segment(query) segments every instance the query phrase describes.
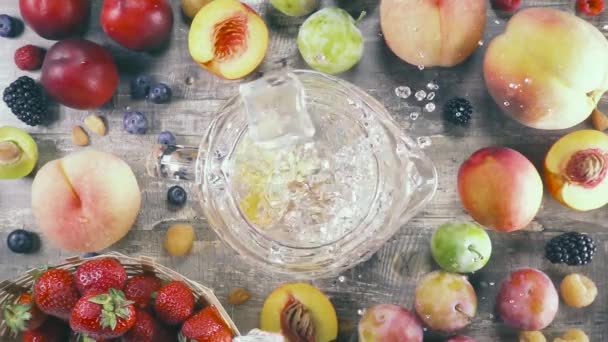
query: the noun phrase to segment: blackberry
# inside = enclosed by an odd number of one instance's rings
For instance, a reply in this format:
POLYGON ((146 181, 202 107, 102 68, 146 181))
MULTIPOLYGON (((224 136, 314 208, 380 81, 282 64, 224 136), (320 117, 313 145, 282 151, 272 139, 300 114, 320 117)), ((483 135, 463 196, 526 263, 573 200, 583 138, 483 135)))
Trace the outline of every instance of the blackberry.
POLYGON ((47 116, 46 105, 42 89, 33 79, 27 76, 22 76, 12 83, 4 90, 3 97, 4 101, 14 114, 22 121, 28 125, 35 126, 45 122, 48 118, 47 116))
POLYGON ((473 108, 469 101, 463 98, 452 98, 445 104, 443 113, 446 120, 454 124, 458 125, 463 126, 467 125, 471 118, 471 114, 473 113, 473 108))
POLYGON ((592 261, 596 248, 594 241, 590 236, 576 232, 568 232, 570 233, 565 233, 551 239, 546 246, 546 257, 553 263, 563 263, 571 266, 587 264, 592 261))

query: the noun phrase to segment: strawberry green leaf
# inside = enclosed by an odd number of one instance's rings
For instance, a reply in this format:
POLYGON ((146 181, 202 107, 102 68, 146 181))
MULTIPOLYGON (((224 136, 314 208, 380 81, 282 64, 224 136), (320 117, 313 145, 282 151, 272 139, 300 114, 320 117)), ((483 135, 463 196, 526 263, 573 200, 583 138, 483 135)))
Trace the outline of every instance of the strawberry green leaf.
POLYGON ((88 299, 88 301, 89 301, 93 303, 102 305, 107 304, 111 304, 111 297, 107 294, 101 294, 94 297, 88 299))

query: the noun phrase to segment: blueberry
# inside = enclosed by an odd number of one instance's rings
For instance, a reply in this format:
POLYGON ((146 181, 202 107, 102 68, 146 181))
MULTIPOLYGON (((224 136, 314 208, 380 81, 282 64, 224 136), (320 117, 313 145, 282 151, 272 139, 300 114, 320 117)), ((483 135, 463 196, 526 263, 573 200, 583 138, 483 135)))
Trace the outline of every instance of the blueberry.
POLYGON ((140 75, 132 80, 130 86, 130 94, 132 99, 143 99, 147 97, 149 93, 152 82, 151 77, 146 75, 140 75))
POLYGON ((158 143, 164 145, 176 145, 176 139, 174 135, 170 132, 168 131, 164 131, 160 133, 158 137, 158 143))
POLYGON ((1 14, 0 17, 0 36, 7 37, 11 38, 16 36, 19 32, 19 26, 20 22, 16 19, 12 17, 5 14, 1 14))
POLYGON ((148 96, 150 100, 154 103, 158 104, 170 102, 172 94, 170 87, 163 83, 159 83, 154 85, 150 89, 148 96))
POLYGON ((176 185, 169 188, 167 195, 167 199, 170 204, 177 206, 182 206, 186 203, 187 199, 187 194, 185 190, 181 187, 176 185))
POLYGON ((36 244, 36 236, 34 233, 21 229, 17 229, 10 233, 7 238, 7 244, 10 250, 15 253, 19 253, 23 254, 32 252, 35 248, 36 244))
POLYGON ((133 112, 129 112, 125 113, 123 121, 124 128, 128 133, 135 134, 145 134, 148 127, 148 121, 145 115, 140 112, 135 111, 133 112))

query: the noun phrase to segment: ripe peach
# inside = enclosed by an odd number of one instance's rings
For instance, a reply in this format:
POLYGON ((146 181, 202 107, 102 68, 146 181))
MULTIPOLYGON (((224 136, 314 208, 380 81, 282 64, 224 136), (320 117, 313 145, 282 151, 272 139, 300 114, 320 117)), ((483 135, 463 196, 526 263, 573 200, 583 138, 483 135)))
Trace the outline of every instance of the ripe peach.
POLYGON ((163 45, 167 40, 171 33, 173 25, 173 12, 170 4, 168 0, 104 0, 100 19, 102 27, 106 34, 112 39, 121 45, 129 49, 137 51, 152 51, 157 49, 163 45))
POLYGON ((559 300, 558 294, 550 278, 544 273, 536 269, 530 268, 524 268, 511 272, 501 285, 497 298, 497 308, 501 318, 508 324, 516 329, 532 331, 537 330, 541 330, 548 326, 553 320, 558 310, 559 300))
POLYGON ((484 75, 488 90, 498 105, 516 120, 527 126, 540 129, 563 129, 571 127, 585 120, 592 112, 602 95, 608 88, 608 43, 602 33, 592 25, 570 13, 548 8, 531 8, 520 11, 510 19, 505 33, 496 37, 489 45, 484 62, 484 75))
POLYGON ((289 340, 306 341, 311 340, 321 342, 328 342, 336 340, 338 332, 338 324, 336 312, 332 303, 320 290, 313 286, 305 283, 288 283, 277 288, 265 299, 260 318, 260 328, 265 331, 272 332, 282 332, 289 340))
POLYGON ((50 48, 45 57, 42 69, 41 82, 48 93, 60 103, 66 106, 79 109, 97 108, 109 101, 118 87, 119 79, 118 70, 110 53, 101 46, 91 41, 80 39, 69 39, 58 42, 50 48))
POLYGON ((532 163, 520 153, 512 149, 501 147, 488 147, 477 151, 461 165, 458 175, 458 189, 462 203, 471 216, 482 225, 501 231, 509 232, 521 229, 530 223, 540 208, 543 194, 543 185, 539 174, 532 163))
POLYGON ((602 132, 594 130, 580 130, 568 134, 557 141, 550 149, 546 156, 544 164, 545 178, 550 193, 561 203, 575 210, 585 211, 600 208, 608 203, 608 135, 602 132))
POLYGON ((469 324, 476 313, 477 307, 477 297, 474 289, 465 276, 460 275, 443 271, 434 271, 424 276, 417 285, 415 291, 415 308, 418 315, 427 326, 432 329, 445 332, 452 332, 464 328, 469 324))
POLYGON ((67 156, 61 159, 50 161, 39 170, 32 184, 32 209, 39 228, 52 243, 63 250, 83 252, 98 251, 108 247, 125 236, 132 226, 139 212, 141 201, 140 191, 135 177, 129 166, 121 159, 111 154, 88 149, 67 156))
POLYGON ((90 16, 90 8, 91 1, 87 0, 20 0, 19 4, 21 15, 28 25, 39 35, 44 38, 54 40, 60 40, 81 33, 86 26, 90 16))
POLYGON ((268 47, 269 34, 267 26, 261 17, 250 7, 236 0, 215 0, 206 5, 199 10, 192 23, 189 35, 189 50, 193 59, 210 72, 226 79, 236 79, 241 78, 249 74, 262 62, 268 47))
POLYGON ((382 0, 380 6, 380 21, 383 34, 388 47, 400 58, 410 64, 429 67, 436 66, 450 67, 460 63, 472 54, 478 46, 478 41, 482 38, 486 21, 486 0, 382 0))

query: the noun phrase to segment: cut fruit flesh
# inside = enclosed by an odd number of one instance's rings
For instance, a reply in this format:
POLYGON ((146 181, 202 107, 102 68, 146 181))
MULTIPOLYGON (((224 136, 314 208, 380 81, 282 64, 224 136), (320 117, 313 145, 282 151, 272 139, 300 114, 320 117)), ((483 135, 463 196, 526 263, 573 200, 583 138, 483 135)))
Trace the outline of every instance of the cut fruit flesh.
POLYGON ((189 38, 189 49, 194 60, 216 75, 229 79, 235 79, 245 76, 258 66, 264 58, 268 45, 268 30, 263 20, 250 8, 235 0, 215 0, 203 7, 197 14, 192 23, 189 38))
POLYGON ((18 128, 8 126, 0 127, 0 179, 14 179, 23 177, 29 174, 34 168, 38 159, 38 148, 36 143, 28 133, 18 128))
MULTIPOLYGON (((608 177, 602 171, 603 177, 602 181, 592 182, 596 186, 591 186, 571 181, 572 177, 568 177, 567 170, 574 167, 568 164, 574 160, 572 158, 582 151, 593 151, 604 154, 603 159, 608 152, 608 135, 602 132, 594 130, 581 130, 569 134, 557 141, 550 149, 545 160, 545 173, 548 185, 551 191, 559 201, 575 210, 586 211, 596 209, 608 203, 608 177)), ((603 165, 603 167, 608 167, 608 165, 603 165)))
POLYGON ((286 305, 291 298, 296 300, 303 304, 312 316, 315 329, 317 342, 328 342, 333 341, 337 338, 338 326, 336 313, 333 305, 327 297, 318 289, 311 285, 303 283, 289 283, 275 289, 266 299, 263 306, 260 319, 260 328, 265 331, 274 332, 281 332, 281 315, 286 305))

